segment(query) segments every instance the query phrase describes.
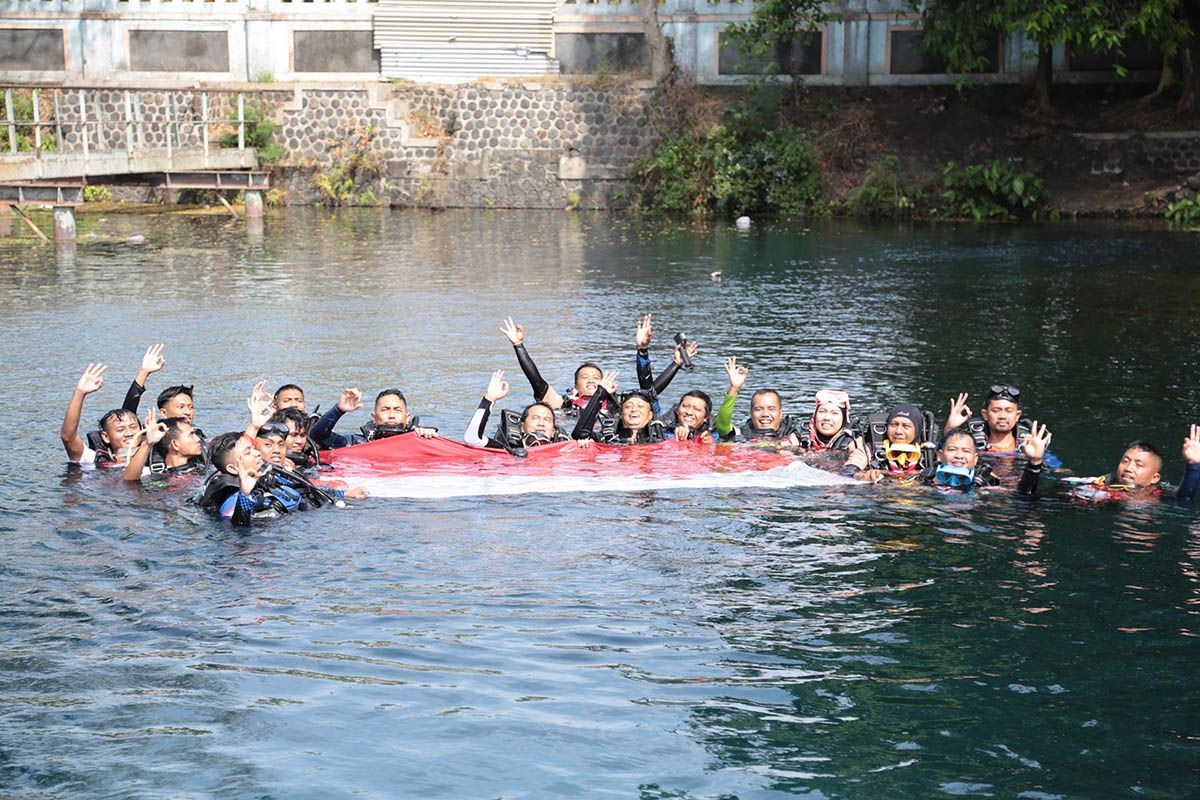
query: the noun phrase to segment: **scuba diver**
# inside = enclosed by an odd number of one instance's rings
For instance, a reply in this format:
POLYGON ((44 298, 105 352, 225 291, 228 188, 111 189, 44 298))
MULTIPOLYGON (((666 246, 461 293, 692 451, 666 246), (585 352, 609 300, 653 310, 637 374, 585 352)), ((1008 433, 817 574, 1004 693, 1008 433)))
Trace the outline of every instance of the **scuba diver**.
POLYGON ((306 412, 306 404, 304 392, 301 387, 293 383, 289 383, 281 386, 276 390, 273 396, 275 408, 281 410, 292 408, 298 409, 301 412, 306 412))
POLYGON ((67 453, 69 463, 101 466, 122 465, 128 460, 141 431, 141 425, 135 413, 123 408, 114 409, 107 412, 100 418, 97 431, 89 432, 85 441, 78 431, 84 403, 87 396, 99 390, 104 384, 103 376, 108 366, 101 363, 89 363, 77 383, 60 428, 60 438, 67 453))
POLYGON ((344 505, 344 501, 335 493, 317 486, 301 476, 283 468, 264 463, 259 452, 245 432, 222 433, 210 443, 209 459, 216 469, 206 482, 197 501, 201 507, 231 521, 233 525, 243 526, 251 524, 255 519, 272 519, 294 511, 303 511, 328 505, 344 505))
POLYGON ((502 409, 500 423, 494 435, 487 438, 485 431, 494 403, 509 394, 511 388, 507 381, 503 381, 504 371, 499 369, 492 375, 483 397, 464 434, 464 443, 474 447, 506 450, 515 455, 525 455, 525 450, 530 447, 570 440, 557 426, 554 411, 546 402, 536 402, 528 406, 520 413, 502 409))
MULTIPOLYGON (((654 397, 653 411, 655 415, 662 415, 661 405, 658 399, 681 368, 692 370, 691 360, 698 353, 698 344, 687 340, 682 334, 677 334, 672 364, 655 379, 653 373, 648 350, 653 333, 652 315, 646 314, 639 324, 636 333, 636 365, 639 388, 654 397)), ((712 401, 705 391, 693 390, 682 395, 678 403, 663 415, 665 423, 677 439, 692 439, 711 444, 714 438, 711 431, 712 401)))
POLYGON ((308 430, 313 421, 312 417, 304 413, 303 409, 295 407, 287 407, 281 409, 277 409, 268 420, 268 424, 277 424, 286 427, 285 446, 286 457, 291 463, 291 468, 302 471, 317 470, 322 466, 318 448, 308 437, 308 430))
POLYGON ((877 481, 884 477, 903 479, 915 477, 934 463, 932 453, 937 447, 930 439, 933 434, 935 422, 932 414, 910 403, 898 403, 885 414, 873 414, 868 418, 863 440, 853 448, 842 470, 843 474, 862 480, 877 481))
MULTIPOLYGON (((575 370, 573 387, 562 394, 555 391, 541 375, 536 365, 524 347, 525 329, 509 317, 500 329, 513 346, 519 365, 531 385, 535 401, 545 403, 568 419, 578 417, 595 392, 603 376, 599 367, 589 361, 581 365, 575 370)), ((604 411, 612 412, 611 401, 605 403, 604 411)))
POLYGON ((418 416, 409 417, 406 398, 398 388, 385 389, 377 395, 369 423, 361 427, 359 434, 344 435, 336 433, 333 429, 344 414, 362 409, 362 394, 358 388, 345 388, 337 404, 322 416, 309 431, 309 438, 321 449, 336 449, 410 432, 414 432, 422 438, 431 438, 437 434, 437 428, 420 427, 418 416))
POLYGON ((816 392, 814 412, 807 425, 807 429, 800 433, 800 445, 806 451, 812 452, 833 451, 848 451, 854 447, 859 438, 850 423, 850 396, 842 390, 823 389, 816 392))
MULTIPOLYGON (((936 463, 922 473, 922 481, 944 492, 960 491, 968 494, 976 489, 998 486, 1001 481, 993 474, 989 465, 979 463, 979 451, 974 435, 966 428, 957 428, 945 434, 938 446, 936 463)), ((1017 487, 1017 493, 1027 496, 1036 496, 1044 458, 1051 436, 1044 425, 1039 427, 1035 421, 1022 441, 1022 451, 1027 460, 1017 487)))
POLYGON ((617 371, 607 373, 600 382, 587 405, 579 416, 571 436, 575 440, 595 439, 604 444, 619 445, 628 445, 660 442, 668 438, 667 425, 653 413, 653 394, 642 390, 631 391, 617 397, 617 371), (611 402, 618 410, 618 414, 601 417, 601 406, 611 402), (599 431, 595 429, 599 421, 599 431))
POLYGON ((200 474, 208 469, 203 457, 203 445, 196 429, 183 418, 169 418, 158 421, 154 410, 149 410, 145 421, 144 438, 140 445, 132 454, 125 467, 123 477, 127 481, 140 481, 144 475, 167 475, 200 474))
MULTIPOLYGON (((1164 461, 1163 452, 1149 441, 1135 440, 1128 445, 1115 470, 1106 475, 1074 481, 1080 483, 1068 492, 1071 498, 1091 502, 1104 502, 1113 500, 1158 498, 1162 496, 1161 471, 1164 461)), ((1173 498, 1185 502, 1192 502, 1200 482, 1200 425, 1192 424, 1180 452, 1185 462, 1185 472, 1173 498)))
POLYGON ((736 399, 748 376, 748 368, 737 364, 737 357, 729 357, 724 364, 729 383, 726 395, 718 411, 713 427, 722 439, 733 439, 738 441, 777 440, 783 445, 795 447, 801 445, 796 423, 792 416, 783 413, 781 396, 774 389, 760 389, 752 395, 750 415, 740 427, 735 427, 732 422, 736 399))
MULTIPOLYGON (((1023 438, 1032 430, 1029 422, 1023 418, 1020 403, 1021 392, 1019 388, 1008 384, 996 384, 989 387, 979 417, 972 417, 972 412, 967 403, 968 393, 961 393, 950 401, 949 413, 944 429, 945 433, 963 426, 975 437, 978 450, 985 455, 1000 457, 1015 457, 1021 455, 1023 438)), ((1062 467, 1061 462, 1052 453, 1046 453, 1044 463, 1053 468, 1062 467)))

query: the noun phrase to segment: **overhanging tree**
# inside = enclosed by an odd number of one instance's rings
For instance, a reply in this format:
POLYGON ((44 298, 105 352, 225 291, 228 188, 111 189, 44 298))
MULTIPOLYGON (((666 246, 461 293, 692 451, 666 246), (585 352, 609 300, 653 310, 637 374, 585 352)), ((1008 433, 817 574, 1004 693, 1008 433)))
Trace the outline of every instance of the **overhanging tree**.
POLYGON ((791 77, 794 98, 799 96, 798 66, 793 51, 794 44, 815 33, 824 25, 840 18, 839 14, 828 9, 826 0, 762 0, 755 4, 753 15, 746 22, 729 25, 725 32, 743 54, 753 58, 760 58, 779 52, 781 59, 781 71, 791 77))

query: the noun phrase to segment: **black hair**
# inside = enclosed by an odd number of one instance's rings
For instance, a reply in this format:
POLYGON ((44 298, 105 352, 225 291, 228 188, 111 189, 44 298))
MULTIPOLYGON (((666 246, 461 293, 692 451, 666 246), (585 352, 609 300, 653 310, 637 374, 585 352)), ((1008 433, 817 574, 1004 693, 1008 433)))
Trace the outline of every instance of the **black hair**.
POLYGON ((383 397, 390 395, 396 395, 407 407, 407 401, 403 393, 398 388, 387 388, 378 393, 375 399, 375 404, 377 405, 383 397))
POLYGON ((165 388, 158 396, 157 401, 157 407, 161 409, 170 401, 180 394, 184 394, 194 401, 193 389, 195 385, 176 385, 165 388))
POLYGON ((240 432, 235 431, 222 434, 213 438, 209 443, 208 452, 208 461, 220 472, 228 472, 227 468, 231 456, 235 447, 244 434, 240 432))
POLYGON ((268 423, 286 424, 289 420, 296 424, 296 430, 307 435, 310 419, 308 415, 296 408, 292 407, 278 410, 269 418, 268 423))
POLYGON ((169 452, 170 445, 182 434, 180 424, 189 424, 185 418, 179 417, 170 417, 159 421, 166 426, 166 432, 164 436, 155 446, 155 450, 163 457, 169 452))
POLYGON ((782 396, 779 391, 771 388, 763 388, 754 392, 751 397, 751 407, 758 397, 767 394, 773 394, 776 398, 782 408, 782 396))
POLYGON ((281 386, 274 392, 273 398, 277 401, 280 394, 286 390, 292 389, 298 391, 303 395, 304 393, 303 388, 293 383, 289 383, 281 386))
POLYGON ((603 377, 603 370, 597 365, 591 362, 585 362, 576 369, 574 375, 574 380, 578 383, 579 373, 584 369, 589 368, 594 369, 599 372, 603 377))
POLYGON ((943 450, 945 446, 950 440, 964 436, 970 439, 973 449, 978 450, 978 446, 973 434, 963 426, 959 426, 945 433, 940 440, 938 444, 938 451, 943 450))
POLYGON ((680 403, 685 398, 690 397, 694 397, 701 400, 704 403, 706 411, 706 416, 710 416, 712 411, 712 400, 708 394, 700 390, 692 390, 683 394, 680 398, 680 403))
POLYGON ((107 411, 99 420, 98 428, 101 432, 105 432, 105 428, 107 424, 115 419, 120 419, 130 417, 137 418, 136 413, 128 409, 122 408, 118 408, 107 411))
POLYGON ((530 404, 523 409, 520 418, 520 420, 523 424, 527 418, 529 413, 533 408, 541 406, 549 410, 552 418, 555 420, 555 424, 557 424, 557 417, 553 408, 548 403, 539 401, 530 404))
POLYGON ((1159 459, 1160 464, 1165 463, 1164 455, 1161 449, 1157 445, 1145 440, 1134 440, 1127 445, 1126 450, 1136 450, 1149 453, 1159 459))

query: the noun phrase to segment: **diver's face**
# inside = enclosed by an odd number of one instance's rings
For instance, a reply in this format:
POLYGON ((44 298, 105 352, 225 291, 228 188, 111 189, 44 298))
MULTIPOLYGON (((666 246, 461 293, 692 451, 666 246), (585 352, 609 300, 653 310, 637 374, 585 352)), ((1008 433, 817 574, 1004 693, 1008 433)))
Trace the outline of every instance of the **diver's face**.
POLYGON ((977 465, 978 455, 973 438, 969 436, 955 436, 945 442, 939 452, 939 458, 942 463, 957 467, 972 469, 977 465))
POLYGON ((916 430, 915 425, 911 419, 904 417, 897 417, 887 424, 887 430, 888 440, 895 444, 910 444, 914 442, 916 438, 916 430))
POLYGON ((178 423, 179 430, 171 445, 177 455, 187 458, 191 458, 201 455, 203 451, 203 446, 198 433, 194 427, 187 423, 178 423))
POLYGON ((752 402, 751 416, 756 427, 760 429, 778 430, 781 424, 782 414, 780 397, 772 392, 768 392, 755 397, 752 402))
POLYGON ((689 428, 695 429, 703 425, 708 420, 708 411, 705 403, 699 398, 692 396, 686 396, 679 402, 676 414, 678 421, 689 428))
POLYGON ((140 420, 132 412, 115 417, 107 422, 102 432, 102 439, 108 444, 111 451, 115 454, 119 453, 123 450, 130 448, 141 428, 140 420))
POLYGON ((591 367, 584 367, 577 373, 575 385, 576 391, 580 396, 589 397, 594 394, 599 384, 603 377, 599 370, 591 367))
POLYGON ((295 408, 301 411, 306 411, 306 405, 304 395, 301 390, 289 388, 284 390, 276 395, 275 400, 277 410, 282 410, 288 408, 295 408))
POLYGON ((1150 486, 1159 482, 1160 478, 1161 460, 1152 453, 1137 449, 1131 448, 1124 453, 1116 471, 1119 483, 1142 487, 1150 486))
POLYGON ((818 433, 827 438, 836 434, 841 430, 844 424, 844 417, 841 407, 831 404, 823 404, 817 407, 814 417, 814 426, 818 433))
POLYGON ((263 461, 275 465, 284 465, 286 456, 286 446, 284 437, 277 436, 257 437, 254 444, 261 455, 263 461))
POLYGON ((385 395, 377 401, 371 417, 373 422, 377 425, 407 425, 409 417, 405 401, 396 395, 385 395))
POLYGON ((553 413, 548 407, 541 405, 535 405, 529 409, 521 425, 522 432, 528 434, 538 434, 550 438, 554 435, 555 419, 553 413))
POLYGON ((991 431, 1006 434, 1013 430, 1021 416, 1021 412, 1018 406, 1010 400, 998 399, 990 400, 981 411, 981 417, 991 431))
POLYGON ((186 394, 181 392, 169 400, 159 409, 161 418, 180 418, 185 419, 189 424, 193 422, 195 409, 192 397, 186 394))
POLYGON ((627 399, 621 406, 621 420, 625 427, 632 430, 639 430, 643 428, 650 422, 652 409, 651 404, 642 398, 636 396, 627 399))
POLYGON ((307 443, 307 436, 297 425, 294 421, 289 419, 285 421, 288 431, 284 441, 286 450, 290 452, 302 452, 307 443))
POLYGON ((263 462, 259 452, 247 437, 241 436, 231 452, 231 456, 226 464, 226 472, 237 475, 237 467, 240 466, 244 470, 256 472, 261 468, 263 462))

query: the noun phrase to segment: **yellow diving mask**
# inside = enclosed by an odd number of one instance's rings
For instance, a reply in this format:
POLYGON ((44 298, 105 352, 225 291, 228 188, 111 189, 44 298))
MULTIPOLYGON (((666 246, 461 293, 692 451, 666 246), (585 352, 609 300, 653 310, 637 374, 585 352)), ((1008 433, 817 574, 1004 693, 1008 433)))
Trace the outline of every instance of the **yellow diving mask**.
POLYGON ((884 446, 885 458, 904 469, 919 463, 922 453, 921 448, 914 444, 895 444, 885 439, 884 446))

